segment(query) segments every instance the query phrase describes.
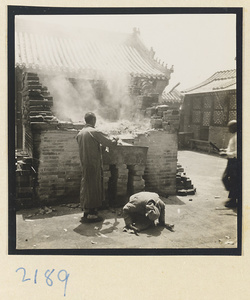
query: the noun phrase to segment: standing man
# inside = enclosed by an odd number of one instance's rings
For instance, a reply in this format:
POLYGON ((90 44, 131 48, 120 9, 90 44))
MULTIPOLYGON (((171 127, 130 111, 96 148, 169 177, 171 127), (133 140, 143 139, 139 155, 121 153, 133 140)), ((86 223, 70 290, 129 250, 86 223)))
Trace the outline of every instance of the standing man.
POLYGON ((226 203, 225 202, 225 207, 231 208, 236 207, 237 207, 238 193, 237 178, 237 121, 233 120, 228 123, 228 128, 230 133, 232 133, 232 136, 229 141, 228 147, 225 149, 220 149, 220 155, 225 156, 226 156, 228 160, 226 169, 225 170, 223 174, 222 180, 226 190, 229 191, 228 199, 226 203))
POLYGON ((80 192, 80 201, 82 209, 84 212, 81 222, 97 222, 102 220, 97 214, 97 209, 102 206, 102 202, 104 199, 103 176, 103 168, 102 155, 103 147, 112 147, 117 144, 117 140, 113 138, 112 141, 108 136, 101 132, 95 129, 96 117, 94 113, 90 112, 85 115, 85 121, 86 123, 83 129, 78 133, 77 137, 77 141, 79 146, 79 150, 80 160, 82 171, 81 187, 80 192))

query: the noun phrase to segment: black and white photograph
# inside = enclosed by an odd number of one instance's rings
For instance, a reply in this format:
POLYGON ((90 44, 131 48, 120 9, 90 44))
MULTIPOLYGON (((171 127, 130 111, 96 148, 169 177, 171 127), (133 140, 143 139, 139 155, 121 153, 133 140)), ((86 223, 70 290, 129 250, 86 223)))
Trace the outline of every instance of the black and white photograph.
POLYGON ((241 255, 242 229, 242 8, 174 8, 114 9, 102 8, 86 9, 9 6, 8 31, 9 171, 9 254, 21 253, 42 254, 46 253, 109 254, 152 254, 200 254, 241 255))

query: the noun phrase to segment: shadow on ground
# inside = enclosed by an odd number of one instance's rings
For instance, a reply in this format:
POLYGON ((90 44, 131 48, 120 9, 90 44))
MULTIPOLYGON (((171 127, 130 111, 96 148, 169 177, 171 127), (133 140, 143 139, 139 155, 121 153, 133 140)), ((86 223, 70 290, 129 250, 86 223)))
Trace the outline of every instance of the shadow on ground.
POLYGON ((87 237, 94 236, 102 236, 106 234, 108 234, 118 230, 118 227, 117 227, 120 223, 116 218, 113 223, 107 220, 102 221, 94 223, 85 224, 81 223, 79 226, 72 230, 75 232, 83 236, 89 236, 87 237))
POLYGON ((223 211, 220 213, 218 214, 220 215, 236 216, 237 218, 237 208, 228 208, 224 207, 222 208, 216 208, 216 210, 218 210, 223 211), (224 214, 223 212, 224 210, 225 212, 224 214))
MULTIPOLYGON (((32 219, 34 220, 39 219, 43 219, 61 216, 73 214, 77 214, 82 213, 82 209, 81 209, 79 204, 75 204, 73 203, 71 204, 64 204, 57 206, 53 206, 37 208, 25 209, 16 212, 16 215, 22 215, 23 220, 28 219, 32 219)), ((103 212, 109 212, 114 213, 121 214, 122 208, 123 207, 119 208, 112 208, 106 209, 104 208, 100 209, 100 213, 103 214, 103 212)), ((106 219, 106 214, 105 217, 106 219)))
POLYGON ((40 208, 36 208, 28 209, 17 211, 16 215, 22 215, 23 220, 28 219, 35 219, 33 220, 40 219, 50 218, 54 217, 66 215, 80 213, 82 212, 81 208, 79 208, 77 203, 74 208, 66 205, 56 206, 45 208, 44 207, 40 208))
POLYGON ((178 196, 169 196, 168 198, 162 197, 160 197, 163 202, 167 205, 186 205, 185 203, 178 198, 178 196))
MULTIPOLYGON (((82 223, 74 229, 72 230, 75 232, 83 236, 90 237, 98 236, 101 237, 107 237, 106 234, 110 234, 110 233, 119 231, 121 233, 125 235, 127 235, 134 234, 130 231, 123 232, 124 225, 125 225, 122 217, 116 217, 115 215, 115 218, 107 219, 104 220, 99 222, 93 223, 82 223)), ((163 231, 164 227, 160 226, 153 226, 149 228, 140 232, 139 231, 139 235, 143 235, 149 237, 149 238, 154 236, 155 237, 160 236, 162 231, 163 231)))

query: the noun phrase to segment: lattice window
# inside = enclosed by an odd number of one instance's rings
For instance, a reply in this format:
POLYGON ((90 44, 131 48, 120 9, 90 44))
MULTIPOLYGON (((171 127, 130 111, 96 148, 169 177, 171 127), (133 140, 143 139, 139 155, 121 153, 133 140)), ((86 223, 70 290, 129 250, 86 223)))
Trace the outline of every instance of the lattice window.
POLYGON ((214 125, 215 124, 220 125, 224 124, 224 114, 222 110, 217 110, 219 111, 214 111, 213 118, 214 125))
POLYGON ((194 98, 193 101, 193 109, 195 109, 200 110, 201 108, 201 99, 199 98, 194 98))
POLYGON ((204 109, 211 109, 212 105, 212 101, 211 97, 207 96, 206 96, 204 100, 204 109))
POLYGON ((217 96, 214 100, 214 109, 223 109, 223 102, 225 101, 223 101, 219 98, 217 96))
POLYGON ((237 97, 231 96, 230 99, 229 106, 230 110, 236 110, 237 109, 236 98, 237 97))
POLYGON ((209 111, 204 111, 203 115, 203 119, 202 124, 204 126, 210 126, 211 112, 209 111))
POLYGON ((194 110, 192 113, 192 123, 196 123, 194 124, 200 123, 201 119, 201 111, 197 110, 194 110))
POLYGON ((233 110, 229 111, 229 121, 234 120, 238 119, 237 118, 237 115, 236 110, 233 110))

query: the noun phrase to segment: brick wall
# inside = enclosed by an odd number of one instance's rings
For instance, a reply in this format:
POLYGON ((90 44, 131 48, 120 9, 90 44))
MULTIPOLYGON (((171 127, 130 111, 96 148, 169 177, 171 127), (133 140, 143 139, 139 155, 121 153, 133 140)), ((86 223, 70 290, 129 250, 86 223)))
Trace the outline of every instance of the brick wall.
MULTIPOLYGON (((81 171, 77 141, 76 140, 77 130, 50 129, 38 131, 34 134, 34 157, 37 162, 36 166, 37 174, 37 185, 36 192, 41 203, 46 204, 50 204, 60 202, 79 201, 80 182, 81 176, 81 171)), ((145 189, 145 183, 142 177, 143 176, 146 163, 147 147, 125 146, 119 146, 103 155, 104 171, 104 183, 105 191, 109 201, 113 203, 126 200, 128 195, 145 189)))
POLYGON ((77 131, 50 130, 46 131, 41 131, 41 134, 36 133, 35 146, 35 153, 37 154, 39 162, 37 169, 38 176, 37 177, 38 184, 37 189, 37 194, 41 202, 49 202, 50 204, 63 198, 63 201, 69 201, 75 198, 79 199, 80 181, 81 173, 78 150, 78 146, 75 137, 77 131))
POLYGON ((109 203, 123 203, 127 201, 129 196, 137 192, 143 191, 145 188, 145 181, 143 177, 146 164, 148 147, 146 146, 119 146, 119 145, 108 152, 105 152, 103 156, 104 170, 104 184, 106 181, 106 188, 109 192, 108 199, 109 197, 109 203), (109 179, 106 178, 109 176, 109 179))
POLYGON ((149 146, 146 165, 145 174, 143 177, 145 181, 146 190, 156 192, 163 195, 167 195, 176 194, 176 179, 177 157, 177 133, 168 132, 163 130, 152 130, 144 134, 140 134, 135 140, 134 144, 137 145, 149 146))
MULTIPOLYGON (((153 130, 144 134, 140 134, 135 140, 135 147, 119 147, 108 154, 104 155, 104 183, 107 192, 110 179, 115 173, 116 187, 116 197, 125 196, 143 190, 153 191, 164 195, 175 194, 176 190, 177 139, 177 134, 168 132, 161 130, 153 130)), ((72 201, 79 200, 80 181, 81 171, 79 159, 78 146, 75 137, 78 131, 56 130, 47 130, 35 135, 34 149, 37 154, 39 160, 39 164, 37 168, 38 176, 37 194, 41 202, 48 204, 60 201, 72 201)))
MULTIPOLYGON (((163 195, 175 194, 176 188, 177 138, 177 134, 161 130, 153 130, 143 134, 138 135, 134 142, 134 146, 119 146, 107 153, 103 156, 104 164, 104 183, 106 195, 109 204, 117 204, 121 201, 126 201, 131 194, 144 190, 153 191, 163 195)), ((78 146, 75 138, 78 131, 74 129, 69 130, 61 128, 61 129, 51 126, 46 129, 39 130, 33 126, 33 165, 37 172, 37 183, 35 186, 35 191, 38 201, 34 201, 34 204, 51 205, 57 203, 78 202, 79 198, 81 171, 78 148, 78 146)))

